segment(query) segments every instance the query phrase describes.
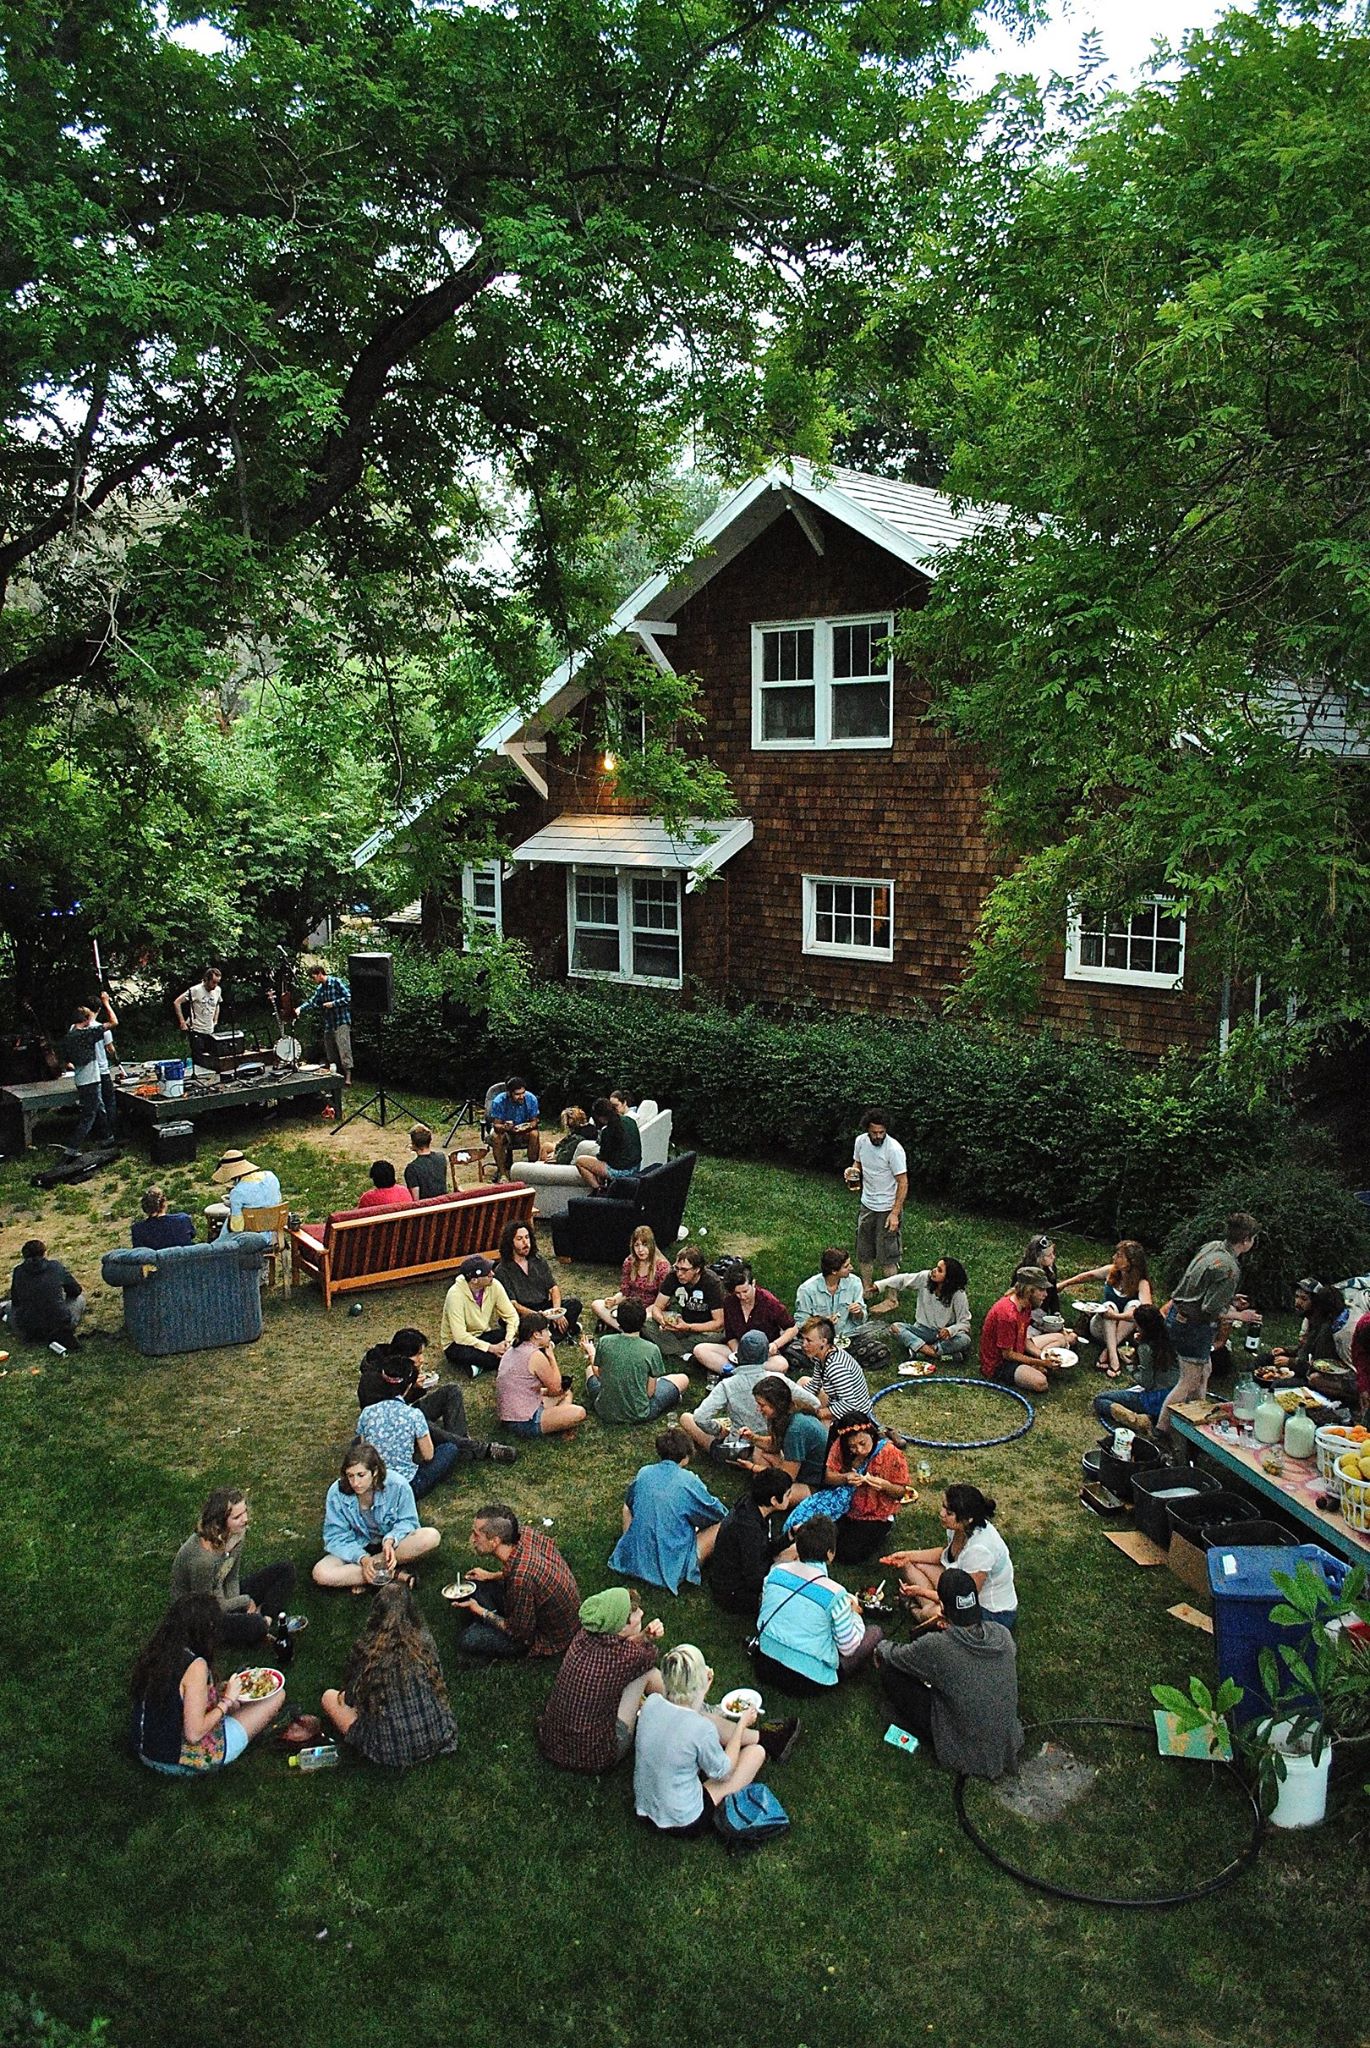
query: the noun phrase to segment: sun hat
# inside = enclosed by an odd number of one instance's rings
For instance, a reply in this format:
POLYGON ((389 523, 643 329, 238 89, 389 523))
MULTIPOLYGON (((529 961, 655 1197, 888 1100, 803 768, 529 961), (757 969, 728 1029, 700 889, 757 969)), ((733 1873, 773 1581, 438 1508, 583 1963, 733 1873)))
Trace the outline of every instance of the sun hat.
POLYGON ((231 1149, 222 1155, 211 1178, 213 1184, 220 1185, 232 1183, 250 1174, 255 1174, 261 1170, 239 1150, 231 1149))

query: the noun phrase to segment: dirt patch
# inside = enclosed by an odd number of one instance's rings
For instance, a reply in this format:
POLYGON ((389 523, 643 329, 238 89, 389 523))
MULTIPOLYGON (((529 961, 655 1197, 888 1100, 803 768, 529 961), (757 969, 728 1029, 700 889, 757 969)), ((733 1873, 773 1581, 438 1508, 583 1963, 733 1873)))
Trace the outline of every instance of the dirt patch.
POLYGON ((1037 1753, 1023 1762, 1017 1775, 1006 1777, 992 1787, 992 1795, 999 1804, 1020 1818, 1042 1824, 1059 1820, 1090 1791, 1099 1774, 1061 1745, 1045 1741, 1037 1753))

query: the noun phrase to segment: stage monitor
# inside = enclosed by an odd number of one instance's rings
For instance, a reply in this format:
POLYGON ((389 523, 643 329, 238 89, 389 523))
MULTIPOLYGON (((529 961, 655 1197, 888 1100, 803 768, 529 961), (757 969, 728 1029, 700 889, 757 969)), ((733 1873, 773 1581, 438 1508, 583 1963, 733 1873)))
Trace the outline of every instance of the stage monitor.
POLYGON ((392 955, 387 952, 352 953, 347 961, 353 1016, 366 1018, 385 1017, 391 1012, 393 999, 393 976, 392 955))

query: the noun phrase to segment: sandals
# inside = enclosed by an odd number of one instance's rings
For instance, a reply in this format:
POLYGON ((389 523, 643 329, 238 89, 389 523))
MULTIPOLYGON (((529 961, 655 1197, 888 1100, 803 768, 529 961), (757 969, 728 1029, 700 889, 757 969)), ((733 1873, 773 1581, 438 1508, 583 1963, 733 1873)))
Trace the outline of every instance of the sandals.
POLYGON ((307 1747, 319 1741, 323 1734, 323 1723, 319 1716, 308 1714, 298 1714, 279 1733, 277 1739, 280 1745, 289 1748, 300 1748, 307 1747))

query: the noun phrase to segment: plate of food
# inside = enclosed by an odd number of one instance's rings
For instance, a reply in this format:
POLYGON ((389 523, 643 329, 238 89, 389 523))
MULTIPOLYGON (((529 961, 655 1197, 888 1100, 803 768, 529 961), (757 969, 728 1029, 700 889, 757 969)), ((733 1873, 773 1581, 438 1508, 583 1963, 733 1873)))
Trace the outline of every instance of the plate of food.
POLYGON ((763 1704, 762 1695, 753 1688, 737 1687, 726 1693, 721 1703, 720 1710, 726 1717, 736 1721, 751 1708, 759 1717, 763 1704))
POLYGON ((1257 1370, 1254 1376, 1259 1384, 1269 1386, 1282 1385, 1293 1381, 1295 1377, 1293 1369, 1284 1366, 1272 1365, 1257 1370))
POLYGON ((477 1588, 476 1582, 469 1578, 459 1578, 442 1588, 442 1597, 451 1602, 459 1602, 472 1599, 476 1596, 477 1588))
POLYGON ((1072 1370, 1078 1363, 1078 1353, 1068 1348, 1062 1348, 1047 1354, 1046 1361, 1049 1365, 1054 1364, 1057 1370, 1072 1370))
POLYGON ((242 1703, 253 1703, 268 1699, 284 1689, 285 1681, 284 1672, 274 1667, 250 1667, 236 1674, 242 1682, 239 1696, 242 1703))

